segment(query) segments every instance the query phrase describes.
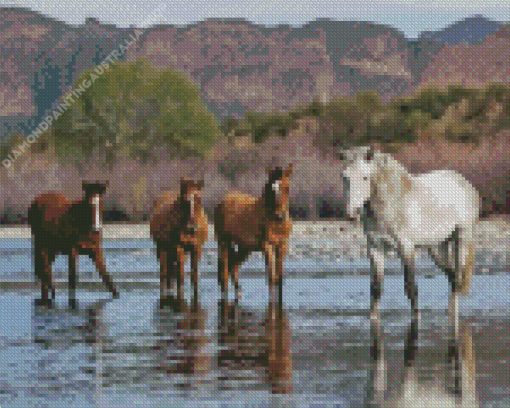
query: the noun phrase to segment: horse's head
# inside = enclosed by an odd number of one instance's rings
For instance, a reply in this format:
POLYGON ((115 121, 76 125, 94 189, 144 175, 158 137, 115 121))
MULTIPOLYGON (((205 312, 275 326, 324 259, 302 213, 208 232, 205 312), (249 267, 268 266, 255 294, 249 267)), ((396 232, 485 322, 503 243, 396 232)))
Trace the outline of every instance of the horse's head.
POLYGON ((86 196, 93 197, 91 196, 97 195, 101 196, 105 194, 108 186, 108 181, 104 182, 96 182, 98 181, 91 182, 87 181, 83 181, 82 184, 82 188, 84 191, 86 196))
POLYGON ((269 172, 269 179, 265 189, 266 204, 267 204, 269 208, 274 209, 274 215, 277 220, 284 220, 288 218, 289 210, 289 201, 290 179, 293 168, 292 162, 284 171, 281 167, 277 167, 269 172))
POLYGON ((187 228, 194 228, 195 224, 195 212, 201 208, 201 191, 204 185, 204 181, 202 180, 196 182, 193 180, 186 178, 181 179, 180 193, 182 202, 187 206, 189 206, 189 217, 187 221, 187 228))
POLYGON ((361 147, 359 148, 347 150, 343 152, 343 159, 346 163, 346 167, 343 173, 343 189, 346 205, 347 215, 352 219, 358 219, 364 204, 370 198, 371 192, 372 179, 376 171, 376 164, 374 158, 374 151, 372 147, 361 147))
POLYGON ((93 216, 92 227, 93 231, 99 231, 102 229, 101 220, 101 211, 102 205, 101 200, 102 196, 106 193, 106 189, 108 186, 108 181, 104 182, 92 182, 82 181, 82 188, 85 193, 85 199, 88 204, 92 207, 93 216))

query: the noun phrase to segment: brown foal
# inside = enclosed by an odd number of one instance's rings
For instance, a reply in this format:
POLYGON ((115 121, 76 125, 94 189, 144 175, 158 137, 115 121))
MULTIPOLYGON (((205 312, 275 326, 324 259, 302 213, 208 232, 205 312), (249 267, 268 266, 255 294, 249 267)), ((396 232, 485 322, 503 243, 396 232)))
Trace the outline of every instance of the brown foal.
POLYGON ((180 194, 169 192, 163 194, 155 200, 150 225, 150 233, 156 245, 157 255, 160 262, 160 296, 162 303, 168 299, 167 290, 174 291, 174 283, 173 278, 177 280, 178 299, 183 301, 184 269, 188 253, 191 255, 191 275, 194 288, 194 300, 198 302, 198 263, 200 259, 203 245, 207 239, 208 229, 208 221, 201 204, 201 192, 204 182, 200 181, 196 182, 186 178, 182 178, 180 188, 180 194))
POLYGON ((278 167, 268 173, 268 180, 264 188, 262 196, 257 198, 237 192, 230 192, 217 207, 214 216, 215 235, 218 241, 219 252, 218 263, 219 282, 223 298, 228 298, 228 278, 231 278, 235 286, 237 300, 241 295, 241 289, 238 282, 238 271, 239 267, 253 251, 264 251, 268 273, 269 285, 273 295, 275 285, 279 284, 279 298, 282 302, 283 280, 283 262, 287 252, 289 238, 292 228, 292 223, 289 213, 289 180, 292 173, 292 162, 285 171, 278 167))
POLYGON ((112 294, 114 298, 118 298, 118 293, 105 267, 102 248, 102 228, 101 224, 102 204, 102 197, 105 193, 108 183, 95 183, 83 182, 82 187, 86 195, 80 201, 69 202, 63 194, 49 192, 35 198, 28 211, 28 222, 31 228, 35 259, 35 274, 41 283, 41 304, 50 307, 55 297, 54 280, 52 273, 52 265, 58 253, 69 256, 69 302, 72 308, 76 307, 76 291, 78 260, 78 255, 88 255, 94 262, 104 283, 112 294), (52 293, 51 299, 49 295, 50 289, 52 293))

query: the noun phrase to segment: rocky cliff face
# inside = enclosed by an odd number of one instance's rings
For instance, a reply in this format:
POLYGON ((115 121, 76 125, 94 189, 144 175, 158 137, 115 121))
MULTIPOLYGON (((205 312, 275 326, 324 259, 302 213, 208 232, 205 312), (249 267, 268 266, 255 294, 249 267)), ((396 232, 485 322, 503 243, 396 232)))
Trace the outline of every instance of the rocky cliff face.
MULTIPOLYGON (((284 25, 269 28, 242 20, 211 20, 182 27, 167 25, 149 27, 119 59, 130 60, 145 56, 156 66, 171 66, 186 73, 198 86, 206 103, 219 119, 226 116, 243 117, 246 109, 269 111, 276 109, 288 109, 298 104, 310 102, 314 96, 327 100, 337 95, 348 95, 364 89, 376 89, 384 100, 411 93, 417 87, 430 81, 451 82, 460 81, 468 85, 477 85, 489 80, 507 82, 510 77, 510 36, 507 26, 477 16, 455 24, 437 33, 426 32, 416 41, 407 40, 399 30, 383 25, 364 22, 335 21, 320 19, 297 28, 284 25)), ((38 125, 41 119, 57 106, 63 93, 72 89, 81 71, 95 67, 113 51, 117 50, 134 36, 135 28, 118 28, 89 18, 82 26, 72 26, 23 8, 0 8, 0 68, 0 109, 1 113, 0 134, 7 135, 17 130, 25 134, 38 125)))

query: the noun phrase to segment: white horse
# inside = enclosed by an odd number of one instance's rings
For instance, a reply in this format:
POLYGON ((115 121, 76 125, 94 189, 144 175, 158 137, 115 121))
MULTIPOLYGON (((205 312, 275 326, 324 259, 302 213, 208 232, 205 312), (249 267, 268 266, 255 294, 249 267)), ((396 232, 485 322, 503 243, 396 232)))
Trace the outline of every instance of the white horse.
POLYGON ((476 189, 461 175, 455 171, 441 170, 419 175, 412 175, 390 155, 374 150, 370 147, 360 147, 342 151, 346 165, 343 176, 348 215, 361 222, 367 239, 371 266, 371 320, 379 322, 380 314, 379 310, 384 274, 384 256, 387 250, 395 250, 403 264, 407 294, 416 320, 419 325, 418 293, 414 278, 416 247, 427 248, 436 265, 447 275, 451 286, 451 293, 449 301, 449 323, 452 335, 457 339, 458 327, 458 294, 468 295, 474 261, 474 252, 472 242, 472 230, 479 217, 480 197, 476 189))

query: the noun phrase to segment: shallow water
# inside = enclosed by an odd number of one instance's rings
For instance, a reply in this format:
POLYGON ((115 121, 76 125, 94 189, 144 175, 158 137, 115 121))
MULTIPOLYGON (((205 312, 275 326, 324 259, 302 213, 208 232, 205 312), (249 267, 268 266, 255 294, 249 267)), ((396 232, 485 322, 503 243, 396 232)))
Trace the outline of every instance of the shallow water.
MULTIPOLYGON (((216 280, 202 279, 199 308, 189 307, 180 311, 170 307, 159 310, 158 290, 138 289, 122 293, 119 300, 109 300, 106 293, 78 291, 79 309, 74 312, 67 307, 67 291, 57 291, 56 307, 50 310, 34 306, 35 292, 0 292, 1 327, 0 366, 0 405, 4 407, 57 406, 153 406, 172 403, 176 406, 276 406, 287 401, 292 406, 363 406, 368 387, 370 355, 370 324, 367 317, 368 297, 368 278, 349 278, 319 279, 290 279, 285 282, 283 316, 269 305, 267 287, 263 278, 243 281, 244 295, 238 307, 233 302, 221 318, 225 306, 218 305, 219 292, 216 280)), ((475 277, 473 284, 474 302, 461 301, 462 325, 472 327, 472 340, 476 358, 476 390, 481 407, 502 406, 510 401, 504 360, 508 358, 509 300, 494 289, 509 284, 508 277, 475 277), (476 297, 487 297, 485 303, 476 297)), ((421 358, 415 360, 420 381, 430 382, 444 371, 441 367, 446 351, 445 345, 446 303, 440 286, 445 286, 435 279, 419 279, 422 317, 418 347, 421 358)), ((397 394, 404 387, 395 373, 402 369, 402 359, 406 336, 410 322, 410 313, 400 277, 388 277, 385 283, 382 318, 386 349, 385 358, 393 369, 388 371, 388 393, 397 394)))
MULTIPOLYGON (((351 255, 336 241, 320 241, 292 240, 290 244, 289 256, 285 259, 285 275, 290 278, 327 278, 337 276, 357 276, 369 274, 369 261, 366 254, 351 255)), ((107 269, 115 281, 127 282, 134 284, 159 282, 159 266, 153 241, 145 239, 120 239, 118 240, 104 240, 104 254, 107 269)), ((2 262, 0 272, 0 282, 30 282, 34 280, 31 239, 0 239, 0 258, 2 262)), ((507 253, 494 252, 490 248, 477 251, 474 270, 476 275, 507 275, 510 270, 507 253)), ((199 264, 200 275, 204 278, 217 278, 217 244, 209 240, 204 246, 203 255, 199 264)), ((253 253, 241 267, 241 272, 244 279, 261 277, 265 264, 262 253, 253 253)), ((99 277, 89 257, 81 256, 79 260, 79 279, 83 282, 100 282, 99 277)), ((418 275, 442 275, 427 255, 419 255, 416 266, 418 275)), ((67 281, 68 258, 58 255, 52 269, 57 280, 67 281)), ((403 275, 401 262, 391 257, 385 261, 385 275, 403 275)), ((189 258, 185 270, 189 272, 189 258)))
MULTIPOLYGON (((198 307, 159 307, 158 267, 151 242, 132 241, 105 241, 107 267, 116 281, 124 283, 120 299, 111 300, 105 291, 77 290, 79 310, 67 308, 68 292, 58 288, 55 309, 49 310, 33 305, 40 293, 31 289, 0 290, 0 407, 41 407, 232 406, 314 406, 363 407, 373 384, 373 356, 371 352, 370 322, 367 316, 369 305, 369 277, 361 275, 368 271, 368 261, 295 259, 287 261, 288 278, 284 282, 283 313, 270 304, 261 258, 253 256, 241 271, 242 298, 239 304, 217 304, 220 295, 215 274, 216 262, 214 253, 202 260, 198 307), (146 288, 136 287, 141 282, 150 283, 146 288)), ((445 373, 448 284, 445 276, 427 273, 417 277, 422 318, 417 345, 419 353, 408 371, 404 370, 404 353, 411 320, 410 306, 404 291, 404 279, 401 275, 385 277, 381 308, 386 370, 386 399, 391 400, 423 386, 427 397, 445 408, 452 393, 441 380, 445 373)), ((477 404, 468 406, 493 407, 510 406, 510 396, 507 376, 508 334, 510 327, 509 274, 500 263, 504 271, 494 276, 473 276, 471 296, 460 300, 462 330, 470 329, 461 342, 469 345, 469 355, 477 404)), ((30 282, 34 281, 30 253, 30 240, 0 240, 0 282, 30 282)), ((80 281, 101 282, 89 259, 80 257, 80 281)), ((55 266, 57 279, 67 283, 67 258, 58 257, 55 266)), ((185 297, 190 298, 189 278, 185 287, 185 297)), ((423 406, 416 401, 401 406, 423 406)))

